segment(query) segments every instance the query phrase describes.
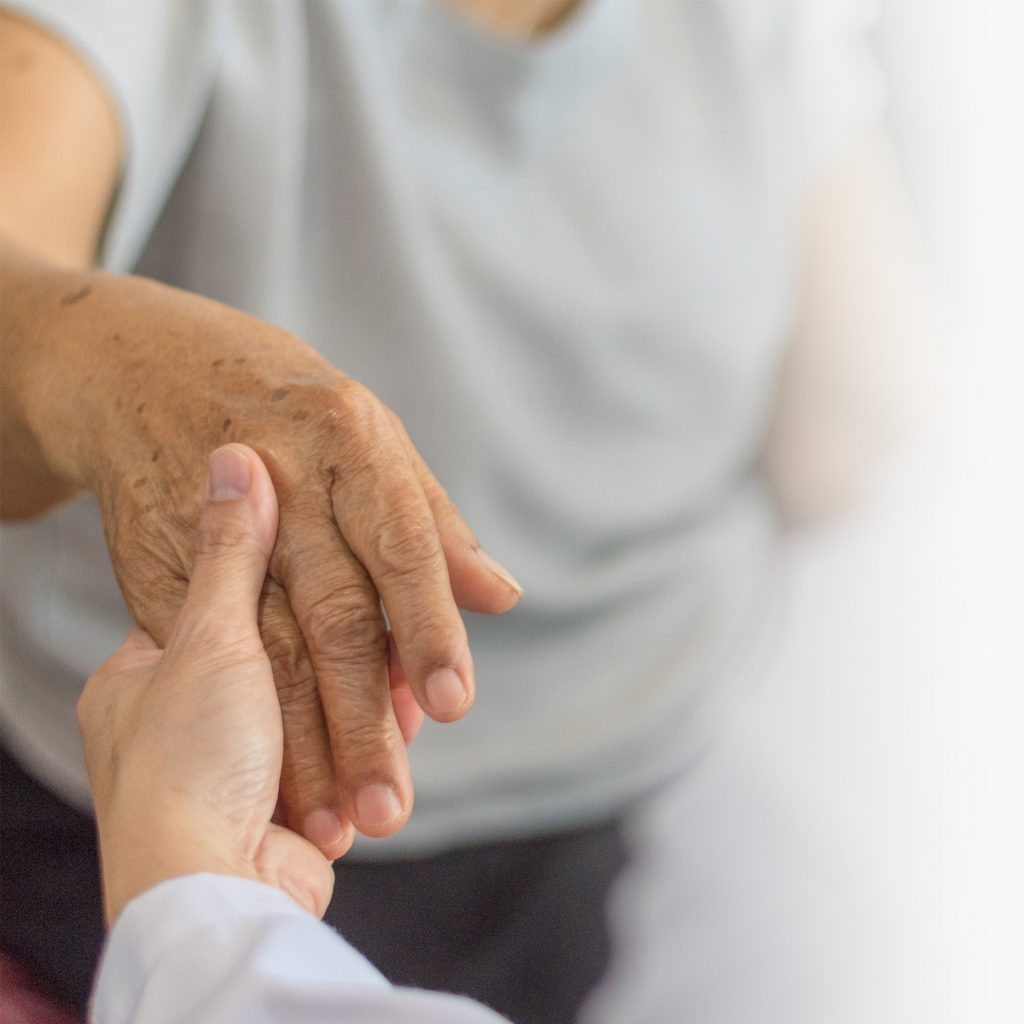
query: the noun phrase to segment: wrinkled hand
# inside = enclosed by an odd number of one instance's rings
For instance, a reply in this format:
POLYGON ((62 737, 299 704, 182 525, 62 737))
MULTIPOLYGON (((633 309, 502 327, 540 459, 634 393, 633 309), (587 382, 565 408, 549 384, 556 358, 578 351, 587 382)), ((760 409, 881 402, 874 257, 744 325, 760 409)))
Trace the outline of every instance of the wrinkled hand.
POLYGON ((283 889, 319 916, 325 911, 333 886, 333 874, 321 851, 295 833, 272 823, 282 759, 282 723, 270 665, 257 627, 257 606, 277 527, 277 504, 269 476, 255 453, 239 444, 218 449, 212 456, 188 596, 163 651, 138 627, 88 681, 79 702, 78 712, 100 836, 107 917, 112 924, 127 901, 163 879, 203 870, 258 879, 283 889))
POLYGON ((49 329, 90 335, 78 381, 88 427, 76 443, 82 478, 98 497, 114 567, 131 614, 161 645, 168 640, 192 570, 201 486, 209 453, 224 441, 242 441, 258 452, 270 472, 280 505, 280 526, 260 604, 260 628, 277 686, 284 726, 281 807, 285 822, 333 858, 347 846, 347 821, 369 836, 384 836, 401 828, 412 808, 413 792, 400 723, 405 705, 389 698, 389 640, 382 605, 393 632, 391 671, 403 673, 415 701, 433 718, 445 723, 460 718, 473 703, 475 674, 459 608, 494 614, 510 608, 522 592, 504 570, 482 553, 472 533, 411 444, 399 420, 375 396, 288 333, 205 299, 136 278, 92 274, 81 291, 63 298, 49 329))

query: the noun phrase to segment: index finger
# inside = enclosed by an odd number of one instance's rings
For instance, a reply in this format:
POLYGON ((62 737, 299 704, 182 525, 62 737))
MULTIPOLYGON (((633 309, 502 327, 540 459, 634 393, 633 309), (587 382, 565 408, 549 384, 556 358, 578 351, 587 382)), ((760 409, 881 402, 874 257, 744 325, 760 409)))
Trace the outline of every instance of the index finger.
POLYGON ((437 524, 414 468, 400 449, 395 456, 362 464, 355 473, 337 473, 331 494, 334 515, 343 538, 371 578, 387 614, 408 683, 423 709, 438 721, 450 721, 462 716, 471 706, 476 689, 466 630, 455 601, 437 524))

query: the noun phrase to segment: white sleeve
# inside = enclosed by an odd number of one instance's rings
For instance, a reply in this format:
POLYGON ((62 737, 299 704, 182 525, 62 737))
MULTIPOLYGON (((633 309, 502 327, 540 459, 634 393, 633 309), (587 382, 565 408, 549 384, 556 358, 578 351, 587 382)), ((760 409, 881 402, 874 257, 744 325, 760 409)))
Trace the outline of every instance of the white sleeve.
POLYGON ((813 181, 845 155, 845 150, 870 128, 882 122, 887 100, 887 86, 870 36, 880 14, 880 0, 787 0, 790 31, 786 50, 787 80, 796 117, 796 145, 801 175, 805 181, 813 181))
POLYGON ((101 264, 109 270, 124 271, 132 269, 193 146, 206 111, 223 44, 222 4, 215 0, 5 0, 0 0, 0 8, 10 9, 50 31, 78 53, 104 83, 119 112, 125 157, 118 189, 102 243, 101 264))
POLYGON ((90 1020, 97 1024, 168 1024, 187 1020, 193 1024, 366 1024, 498 1024, 505 1020, 468 998, 391 986, 369 962, 337 934, 280 891, 255 881, 202 873, 162 882, 128 904, 109 936, 93 996, 90 1020))
POLYGON ((729 49, 724 55, 723 66, 740 84, 756 116, 752 122, 766 130, 774 162, 784 154, 788 173, 801 192, 844 156, 847 149, 884 118, 887 96, 885 79, 873 47, 872 34, 880 13, 880 0, 719 0, 709 6, 726 30, 729 49))

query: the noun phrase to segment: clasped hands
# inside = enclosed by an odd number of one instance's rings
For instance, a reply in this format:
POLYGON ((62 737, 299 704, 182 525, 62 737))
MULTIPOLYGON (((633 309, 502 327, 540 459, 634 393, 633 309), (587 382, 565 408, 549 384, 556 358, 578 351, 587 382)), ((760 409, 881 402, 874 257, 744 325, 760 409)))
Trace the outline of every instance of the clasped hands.
MULTIPOLYGON (((19 384, 26 406, 49 410, 35 428, 40 457, 67 495, 90 489, 98 500, 115 573, 131 614, 157 645, 175 651, 176 619, 190 584, 205 460, 216 447, 239 441, 259 453, 258 479, 272 481, 280 519, 251 620, 256 621, 276 687, 284 743, 276 818, 333 860, 349 849, 355 830, 379 838, 399 830, 410 814, 414 797, 405 745, 425 714, 444 723, 464 716, 474 700, 474 669, 460 609, 493 614, 512 608, 522 592, 506 571, 483 552, 473 534, 411 443, 400 421, 375 395, 288 332, 215 302, 144 279, 91 272, 71 275, 29 268, 19 289, 17 314, 31 324, 39 365, 28 354, 19 384)), ((152 667, 159 655, 137 635, 117 657, 152 667)))
MULTIPOLYGON (((282 717, 271 666, 256 619, 278 528, 278 503, 270 476, 255 451, 234 443, 213 452, 201 500, 195 555, 186 597, 163 650, 138 626, 88 681, 77 707, 99 828, 106 916, 111 924, 128 901, 162 880, 203 870, 252 878, 282 888, 318 917, 324 913, 334 885, 329 859, 310 840, 271 820, 277 804, 283 752, 282 717)), ((390 674, 395 715, 407 740, 423 720, 400 665, 390 674)))

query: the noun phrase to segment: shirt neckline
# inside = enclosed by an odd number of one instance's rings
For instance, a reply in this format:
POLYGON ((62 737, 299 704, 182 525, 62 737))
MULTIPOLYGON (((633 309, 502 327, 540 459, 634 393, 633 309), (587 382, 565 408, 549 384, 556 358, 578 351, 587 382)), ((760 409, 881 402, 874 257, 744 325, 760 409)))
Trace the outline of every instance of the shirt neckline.
POLYGON ((526 76, 544 75, 547 70, 564 72, 582 62, 591 63, 615 36, 609 31, 612 14, 621 0, 579 0, 575 9, 557 26, 536 38, 520 39, 490 30, 450 4, 439 0, 421 0, 421 25, 435 37, 432 41, 438 52, 446 50, 452 59, 467 60, 484 67, 492 77, 520 79, 526 76))

